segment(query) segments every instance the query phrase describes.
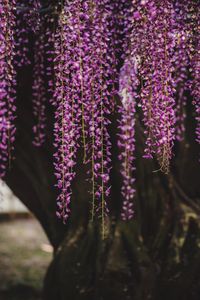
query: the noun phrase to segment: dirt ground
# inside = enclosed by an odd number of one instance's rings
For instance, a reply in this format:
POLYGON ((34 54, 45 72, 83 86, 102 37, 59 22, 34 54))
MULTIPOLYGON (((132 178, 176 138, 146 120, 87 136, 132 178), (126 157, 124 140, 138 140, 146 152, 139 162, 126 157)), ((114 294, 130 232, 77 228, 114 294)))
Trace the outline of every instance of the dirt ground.
POLYGON ((52 249, 48 242, 48 241, 39 224, 36 220, 31 218, 32 219, 23 219, 0 222, 0 300, 41 300, 41 291, 43 283, 43 279, 48 266, 51 260, 52 254, 52 249))

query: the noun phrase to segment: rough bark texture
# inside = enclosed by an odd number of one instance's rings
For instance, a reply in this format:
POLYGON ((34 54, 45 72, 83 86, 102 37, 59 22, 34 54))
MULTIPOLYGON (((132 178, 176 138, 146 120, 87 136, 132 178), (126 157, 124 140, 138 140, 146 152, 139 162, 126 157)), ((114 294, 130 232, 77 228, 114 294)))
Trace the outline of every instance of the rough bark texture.
MULTIPOLYGON (((194 122, 188 117, 186 139, 182 144, 176 147, 176 152, 170 175, 166 176, 158 172, 151 172, 158 167, 151 162, 141 159, 142 147, 142 135, 141 125, 137 123, 137 196, 135 202, 136 215, 135 220, 127 223, 121 222, 119 217, 120 197, 120 179, 118 162, 116 158, 116 151, 113 151, 114 167, 112 173, 113 190, 110 202, 113 212, 109 222, 108 238, 102 242, 98 223, 90 223, 90 203, 89 186, 85 182, 86 169, 79 163, 77 170, 77 177, 73 185, 72 214, 68 224, 64 226, 55 217, 56 202, 55 179, 53 173, 52 152, 52 125, 53 111, 48 104, 48 133, 46 145, 41 149, 34 148, 32 144, 32 132, 33 118, 31 102, 32 67, 26 67, 18 73, 17 122, 17 135, 15 157, 12 167, 7 176, 6 181, 13 191, 32 212, 40 222, 55 250, 55 255, 47 273, 44 286, 44 300, 126 300, 130 299, 139 300, 151 299, 156 300, 198 300, 200 293, 200 198, 198 151, 194 141, 194 122)), ((190 103, 187 108, 190 117, 192 113, 190 103)), ((113 131, 113 144, 115 142, 113 131)))

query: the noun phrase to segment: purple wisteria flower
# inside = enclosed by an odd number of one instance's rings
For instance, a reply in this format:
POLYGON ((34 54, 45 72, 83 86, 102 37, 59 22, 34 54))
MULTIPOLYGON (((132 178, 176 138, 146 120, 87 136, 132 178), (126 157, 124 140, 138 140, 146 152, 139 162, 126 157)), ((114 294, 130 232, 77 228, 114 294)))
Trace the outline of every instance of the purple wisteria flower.
POLYGON ((134 55, 140 62, 139 72, 141 84, 141 92, 140 94, 143 113, 143 121, 145 126, 146 144, 144 158, 150 158, 157 157, 161 170, 167 173, 169 170, 169 164, 172 157, 172 149, 175 136, 175 116, 174 107, 175 103, 174 96, 174 87, 172 57, 175 45, 174 30, 174 10, 171 1, 141 1, 139 5, 137 1, 133 1, 132 16, 132 29, 130 41, 131 46, 137 45, 134 51, 134 55))
POLYGON ((189 81, 188 79, 189 57, 189 33, 187 29, 188 17, 189 13, 188 8, 190 3, 186 0, 181 1, 177 0, 174 4, 175 16, 174 28, 175 40, 176 44, 175 45, 175 49, 173 57, 174 73, 174 81, 176 93, 176 104, 175 108, 176 120, 175 132, 177 141, 180 141, 184 139, 185 126, 184 122, 186 117, 186 99, 187 101, 186 93, 188 86, 189 81))
POLYGON ((191 86, 190 84, 191 92, 191 93, 193 97, 193 103, 195 107, 196 113, 196 124, 197 122, 196 129, 196 140, 200 145, 200 41, 199 37, 200 27, 200 12, 198 3, 196 3, 192 5, 194 6, 190 6, 190 22, 188 22, 188 32, 189 30, 191 36, 190 43, 190 56, 191 60, 190 64, 190 68, 192 79, 191 86))
POLYGON ((18 0, 16 1, 18 9, 16 11, 16 15, 15 38, 15 66, 20 67, 26 66, 31 64, 30 55, 31 50, 30 47, 30 36, 36 34, 37 34, 41 27, 41 24, 40 15, 39 11, 41 7, 41 3, 40 0, 18 0))
POLYGON ((196 0, 86 0, 60 1, 54 6, 43 9, 40 0, 17 0, 18 11, 14 0, 0 0, 0 170, 0 179, 4 176, 10 162, 15 138, 15 96, 16 82, 14 65, 17 69, 30 64, 31 53, 29 47, 33 42, 33 75, 32 98, 34 121, 33 133, 34 137, 33 144, 38 147, 44 145, 45 139, 47 105, 52 104, 55 111, 54 134, 54 161, 56 184, 58 190, 57 205, 57 215, 65 224, 71 212, 72 183, 76 177, 76 164, 80 156, 91 188, 91 219, 101 219, 103 237, 106 232, 106 220, 109 213, 109 200, 111 189, 110 173, 112 166, 112 146, 110 134, 114 113, 118 112, 118 141, 120 169, 122 180, 121 190, 123 198, 121 216, 124 221, 134 218, 135 176, 135 125, 137 120, 144 132, 144 158, 156 159, 159 165, 159 170, 169 174, 173 152, 174 140, 180 141, 184 139, 186 111, 187 94, 191 96, 196 113, 196 140, 200 144, 200 81, 199 6, 196 0))
POLYGON ((45 131, 46 127, 46 112, 45 114, 46 106, 46 100, 47 94, 46 96, 45 77, 46 70, 45 61, 46 56, 45 47, 45 24, 44 19, 40 19, 40 28, 37 33, 34 48, 34 57, 33 80, 33 84, 32 91, 33 89, 32 97, 33 109, 33 113, 35 117, 35 124, 33 128, 34 138, 33 143, 36 147, 40 147, 44 144, 46 135, 45 131))
POLYGON ((139 84, 138 75, 138 67, 136 58, 132 56, 127 59, 124 64, 120 71, 119 88, 119 93, 121 100, 121 104, 119 107, 119 111, 121 118, 119 121, 119 129, 120 131, 119 136, 118 145, 120 149, 120 154, 119 159, 122 163, 121 169, 121 173, 123 178, 122 195, 124 199, 122 209, 122 220, 130 220, 134 215, 133 203, 133 199, 135 194, 135 190, 133 186, 135 180, 133 174, 135 168, 134 164, 135 156, 134 158, 135 148, 135 122, 136 104, 137 94, 136 92, 139 84))
POLYGON ((77 0, 64 6, 62 13, 60 17, 59 26, 56 36, 56 55, 55 64, 56 84, 55 99, 54 103, 56 108, 55 145, 60 150, 55 153, 56 162, 55 165, 57 177, 59 182, 59 188, 61 192, 58 199, 58 216, 67 219, 69 212, 69 206, 71 194, 71 183, 75 176, 74 167, 76 160, 77 149, 80 145, 83 150, 83 162, 91 165, 90 177, 92 186, 92 219, 97 211, 101 218, 104 232, 104 221, 108 211, 107 200, 110 191, 109 178, 111 163, 111 144, 108 129, 110 122, 109 117, 114 106, 114 96, 117 92, 116 90, 117 58, 116 51, 113 47, 113 31, 115 27, 115 19, 112 14, 115 7, 109 0, 99 1, 83 1, 77 0), (63 147, 67 147, 63 152, 63 147))
POLYGON ((7 165, 10 165, 11 158, 13 147, 13 143, 15 139, 15 131, 16 131, 14 123, 15 115, 15 87, 16 83, 15 76, 15 71, 13 67, 14 53, 14 38, 15 16, 15 0, 10 1, 2 0, 0 2, 0 64, 0 179, 4 176, 6 171, 7 165))

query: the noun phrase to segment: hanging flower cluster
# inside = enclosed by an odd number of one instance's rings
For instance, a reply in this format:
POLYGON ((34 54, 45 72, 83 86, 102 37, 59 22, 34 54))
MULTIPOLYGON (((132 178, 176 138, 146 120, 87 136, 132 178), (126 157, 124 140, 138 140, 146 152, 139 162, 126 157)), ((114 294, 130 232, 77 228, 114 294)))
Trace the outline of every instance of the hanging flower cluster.
POLYGON ((30 42, 30 36, 31 32, 36 34, 40 28, 41 23, 40 22, 40 15, 39 11, 41 7, 41 5, 40 0, 17 0, 16 4, 17 4, 16 16, 15 39, 15 66, 20 67, 26 66, 31 64, 30 57, 30 48, 29 50, 30 42))
MULTIPOLYGON (((37 32, 40 28, 40 10, 42 6, 41 5, 41 0, 28 0, 31 2, 27 4, 27 0, 25 3, 26 3, 26 10, 27 10, 25 15, 26 19, 26 22, 29 29, 30 30, 33 32, 37 32)), ((20 3, 21 5, 21 2, 20 3)))
MULTIPOLYGON (((76 40, 71 29, 69 36, 68 32, 71 28, 67 27, 68 18, 70 17, 69 13, 75 13, 72 11, 68 11, 66 7, 62 7, 62 10, 55 38, 55 74, 57 74, 55 84, 56 86, 53 104, 56 108, 54 130, 55 140, 54 145, 56 149, 55 158, 55 166, 57 181, 58 179, 57 186, 60 191, 57 202, 58 206, 57 216, 66 222, 70 210, 69 206, 71 194, 71 183, 75 175, 74 168, 78 144, 79 133, 79 129, 75 123, 75 119, 79 119, 80 115, 76 92, 79 96, 80 91, 76 89, 74 77, 72 89, 70 89, 70 76, 71 74, 70 69, 71 63, 70 50, 73 51, 70 47, 66 47, 72 42, 76 40)), ((76 66, 80 66, 78 62, 76 66)))
POLYGON ((54 84, 55 79, 54 72, 54 55, 55 35, 55 19, 52 15, 49 15, 45 16, 45 41, 44 45, 45 49, 45 65, 46 69, 45 72, 47 84, 47 91, 48 99, 50 99, 50 103, 52 103, 53 99, 54 91, 55 82, 54 84))
MULTIPOLYGON (((122 193, 124 200, 122 215, 122 219, 130 219, 133 215, 132 201, 134 194, 133 182, 134 160, 133 154, 135 149, 134 140, 134 120, 136 101, 139 107, 141 106, 143 112, 144 132, 146 136, 146 145, 144 158, 151 158, 156 157, 160 165, 160 169, 166 173, 169 173, 169 167, 172 156, 172 150, 175 139, 182 140, 185 129, 184 120, 185 120, 186 92, 189 86, 188 71, 191 61, 191 49, 196 50, 192 56, 194 62, 192 66, 193 74, 193 78, 192 93, 196 99, 199 99, 198 88, 199 90, 199 62, 198 37, 196 40, 196 45, 194 47, 194 30, 197 38, 198 26, 198 17, 194 13, 199 11, 193 1, 159 1, 155 0, 151 1, 141 0, 143 1, 132 0, 132 6, 125 9, 124 14, 126 16, 125 25, 125 33, 126 39, 124 45, 125 60, 124 65, 121 71, 119 93, 122 99, 120 107, 121 117, 119 128, 120 132, 119 146, 122 150, 119 157, 122 162, 122 174, 123 180, 122 193), (131 99, 130 104, 126 112, 124 106, 127 99, 131 99), (124 123, 130 115, 132 122, 124 123), (131 155, 127 160, 127 153, 131 155), (189 42, 191 38, 192 47, 189 42), (128 181, 128 175, 129 173, 130 181, 128 181), (131 151, 126 150, 127 146, 131 151)), ((199 141, 199 102, 194 99, 197 115, 197 141, 199 141)))
POLYGON ((112 96, 116 94, 116 83, 119 82, 119 95, 121 99, 119 109, 120 118, 119 123, 119 139, 118 144, 120 151, 121 171, 123 179, 122 193, 124 200, 122 211, 122 219, 131 219, 134 213, 132 201, 135 193, 134 184, 135 119, 136 107, 142 107, 143 121, 145 127, 146 143, 144 157, 149 158, 156 157, 162 171, 168 173, 170 164, 173 154, 172 150, 175 139, 181 140, 183 135, 185 114, 184 109, 186 103, 185 92, 187 88, 189 60, 188 35, 188 1, 141 1, 133 0, 131 5, 125 2, 99 1, 77 1, 64 6, 57 35, 56 64, 57 83, 54 104, 58 105, 58 99, 65 98, 59 102, 63 108, 58 107, 56 115, 56 146, 59 150, 55 156, 57 160, 56 164, 57 176, 61 193, 58 200, 59 209, 58 216, 68 218, 70 208, 71 184, 75 176, 74 166, 76 162, 77 148, 82 145, 84 154, 84 162, 91 163, 91 175, 93 202, 92 215, 99 210, 96 201, 102 205, 102 219, 108 211, 106 199, 109 194, 110 151, 111 145, 108 131, 109 117, 115 105, 112 96), (119 73, 119 60, 124 60, 123 65, 119 73), (119 44, 125 53, 120 55, 119 44), (65 137, 65 130, 72 134, 65 137), (116 20, 120 21, 116 28, 116 20), (72 112, 75 107, 76 115, 72 112))
POLYGON ((110 193, 111 150, 112 146, 109 131, 113 113, 117 107, 118 121, 118 135, 119 161, 121 165, 123 203, 121 212, 122 220, 130 220, 134 215, 133 201, 135 193, 135 127, 137 118, 142 123, 145 138, 143 158, 156 158, 160 170, 168 174, 173 153, 174 140, 183 140, 185 130, 186 106, 186 95, 190 92, 196 112, 196 139, 200 144, 200 94, 199 90, 200 52, 198 35, 200 18, 198 5, 195 0, 89 0, 59 1, 56 7, 56 14, 42 15, 40 0, 28 1, 21 0, 15 28, 15 44, 13 37, 15 0, 0 0, 0 116, 0 177, 4 176, 7 163, 10 159, 15 130, 13 123, 15 114, 14 97, 15 73, 13 68, 14 46, 16 50, 15 65, 19 67, 30 64, 29 53, 29 34, 34 32, 33 101, 33 112, 35 119, 33 145, 40 146, 45 142, 46 114, 47 96, 55 109, 54 140, 55 151, 54 158, 55 172, 59 194, 57 200, 57 216, 66 223, 69 216, 73 181, 76 175, 76 162, 81 152, 83 164, 87 166, 92 195, 91 215, 93 219, 96 215, 102 219, 102 233, 105 234, 105 220, 109 210, 108 200, 110 193), (59 11, 58 21, 55 17, 59 11))
POLYGON ((190 55, 191 59, 190 68, 192 79, 191 86, 190 84, 191 92, 191 93, 193 97, 193 103, 195 107, 196 113, 196 124, 197 122, 196 131, 196 140, 200 145, 200 43, 199 39, 200 25, 200 11, 198 3, 195 3, 195 5, 191 6, 189 11, 190 15, 190 22, 188 22, 188 30, 190 34, 190 40, 189 44, 190 48, 190 55))
POLYGON ((33 81, 33 86, 32 88, 33 92, 32 97, 33 109, 33 113, 35 117, 36 123, 33 128, 34 137, 33 144, 38 147, 42 146, 45 141, 46 117, 45 109, 46 111, 46 97, 45 74, 45 41, 44 22, 43 18, 40 22, 40 27, 38 30, 34 47, 34 58, 33 81))
POLYGON ((15 113, 15 106, 14 102, 15 96, 15 72, 13 67, 14 53, 14 38, 15 16, 15 0, 7 1, 9 0, 1 0, 0 3, 0 63, 0 179, 4 176, 6 171, 7 165, 10 165, 11 155, 13 148, 13 144, 15 137, 15 129, 14 125, 15 113))
POLYGON ((175 118, 174 107, 175 103, 173 95, 174 91, 174 81, 172 77, 173 68, 172 61, 173 49, 175 44, 174 37, 174 11, 171 1, 142 1, 139 6, 136 0, 134 3, 132 20, 133 18, 132 44, 136 43, 138 45, 137 57, 140 62, 139 74, 141 83, 141 92, 140 94, 141 100, 140 104, 143 111, 143 120, 145 127, 146 141, 145 158, 157 157, 161 169, 167 173, 169 169, 169 164, 172 157, 172 147, 175 136, 174 131, 175 118))
POLYGON ((29 31, 27 27, 28 12, 25 8, 27 4, 27 1, 22 2, 21 0, 20 2, 20 7, 21 9, 16 10, 16 20, 15 41, 15 65, 19 67, 25 66, 30 64, 31 62, 29 56, 29 31))
POLYGON ((186 98, 186 92, 188 89, 189 80, 188 79, 189 57, 190 50, 188 46, 189 46, 189 35, 187 29, 188 25, 189 7, 189 2, 185 0, 181 1, 176 0, 174 4, 175 16, 176 20, 175 25, 175 36, 176 42, 173 60, 174 70, 174 80, 176 91, 176 104, 175 108, 176 118, 176 124, 175 128, 176 132, 176 139, 180 141, 184 139, 185 126, 184 122, 186 117, 186 110, 185 112, 187 96, 186 98))
POLYGON ((119 107, 119 113, 121 114, 121 118, 119 124, 120 133, 119 136, 118 145, 120 149, 120 154, 119 158, 122 163, 121 171, 123 179, 122 194, 124 199, 122 209, 122 220, 128 220, 132 218, 134 214, 133 205, 133 200, 135 192, 133 185, 135 180, 133 176, 133 173, 135 169, 134 165, 135 141, 135 123, 136 103, 137 95, 136 91, 139 84, 139 81, 137 77, 137 61, 135 61, 134 57, 130 57, 130 58, 126 60, 120 72, 119 87, 119 92, 121 99, 121 104, 119 107))
POLYGON ((116 76, 116 58, 114 50, 110 45, 112 42, 112 29, 113 21, 111 13, 112 9, 112 5, 107 0, 101 1, 82 1, 78 0, 64 6, 60 19, 59 27, 56 36, 56 53, 55 68, 56 79, 55 106, 57 107, 55 129, 55 145, 57 149, 56 158, 56 173, 58 180, 58 186, 61 190, 58 200, 58 204, 59 210, 57 214, 66 220, 69 213, 69 206, 71 194, 71 183, 75 175, 74 167, 76 163, 76 158, 78 147, 82 145, 83 151, 83 162, 91 165, 91 171, 90 175, 92 187, 92 214, 94 217, 95 212, 99 212, 102 219, 102 224, 104 224, 104 218, 108 211, 106 199, 109 195, 110 188, 109 183, 109 178, 111 158, 110 150, 111 146, 110 138, 108 132, 109 118, 111 107, 113 107, 113 97, 116 92, 115 86, 116 76))
MULTIPOLYGON (((199 144, 200 144, 200 42, 198 37, 197 40, 196 51, 193 60, 193 62, 194 86, 193 94, 194 98, 194 102, 196 110, 196 119, 197 123, 196 132, 196 139, 199 144)), ((198 25, 198 31, 197 31, 198 33, 200 29, 200 25, 199 23, 198 25)), ((198 18, 198 24, 199 22, 200 20, 200 14, 198 18)))
POLYGON ((54 28, 55 22, 54 18, 51 14, 47 15, 42 15, 41 4, 39 0, 36 1, 34 1, 35 17, 32 21, 36 24, 36 28, 34 32, 34 57, 33 80, 33 100, 32 98, 33 106, 33 113, 35 117, 35 124, 33 128, 34 137, 33 144, 38 147, 40 147, 44 144, 46 137, 46 110, 47 98, 49 98, 51 103, 53 102, 52 98, 54 93, 54 70, 53 66, 54 54, 54 47, 55 35, 54 28), (39 10, 40 14, 37 14, 39 10))

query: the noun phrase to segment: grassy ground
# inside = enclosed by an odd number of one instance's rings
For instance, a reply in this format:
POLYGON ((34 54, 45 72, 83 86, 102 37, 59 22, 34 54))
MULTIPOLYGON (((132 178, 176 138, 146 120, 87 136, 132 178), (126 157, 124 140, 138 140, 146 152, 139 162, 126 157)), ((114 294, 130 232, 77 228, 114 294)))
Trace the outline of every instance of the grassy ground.
POLYGON ((44 276, 52 257, 51 248, 46 237, 37 221, 33 219, 23 219, 19 220, 14 220, 0 223, 0 300, 36 300, 41 299, 41 292, 44 276))

